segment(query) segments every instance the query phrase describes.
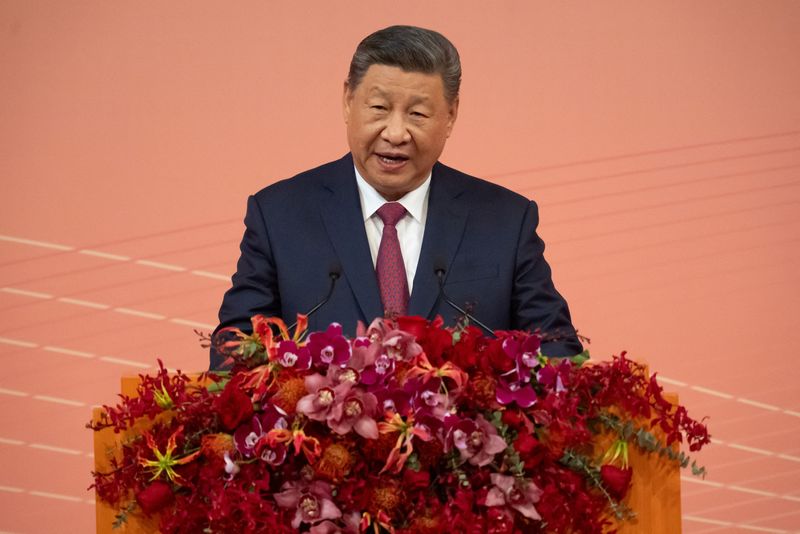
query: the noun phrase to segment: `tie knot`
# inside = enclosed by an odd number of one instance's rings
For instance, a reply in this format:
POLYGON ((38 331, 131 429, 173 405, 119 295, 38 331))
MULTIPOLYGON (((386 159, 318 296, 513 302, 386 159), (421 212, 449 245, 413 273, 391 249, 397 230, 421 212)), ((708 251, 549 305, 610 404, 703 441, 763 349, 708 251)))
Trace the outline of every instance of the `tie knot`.
POLYGON ((391 226, 395 226, 400 219, 405 215, 406 211, 403 205, 397 202, 387 202, 380 207, 377 211, 377 213, 385 225, 391 226))

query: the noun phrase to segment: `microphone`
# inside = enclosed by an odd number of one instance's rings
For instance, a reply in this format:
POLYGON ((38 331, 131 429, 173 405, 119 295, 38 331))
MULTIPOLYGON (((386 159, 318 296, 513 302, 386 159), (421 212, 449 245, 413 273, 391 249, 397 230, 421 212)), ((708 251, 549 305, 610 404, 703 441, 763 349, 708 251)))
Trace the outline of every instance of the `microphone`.
MULTIPOLYGON (((330 282, 328 291, 324 298, 319 302, 305 314, 307 318, 309 317, 317 311, 329 301, 334 291, 337 280, 341 277, 341 265, 335 261, 330 264, 328 276, 329 274, 330 282)), ((297 326, 298 322, 296 321, 288 327, 288 331, 292 330, 297 326)))
POLYGON ((494 336, 494 331, 469 313, 454 303, 447 295, 444 290, 444 280, 446 272, 446 264, 442 258, 436 258, 434 262, 434 274, 437 276, 439 288, 439 292, 432 312, 433 314, 438 307, 439 303, 443 300, 449 305, 469 320, 479 326, 491 336, 494 336))

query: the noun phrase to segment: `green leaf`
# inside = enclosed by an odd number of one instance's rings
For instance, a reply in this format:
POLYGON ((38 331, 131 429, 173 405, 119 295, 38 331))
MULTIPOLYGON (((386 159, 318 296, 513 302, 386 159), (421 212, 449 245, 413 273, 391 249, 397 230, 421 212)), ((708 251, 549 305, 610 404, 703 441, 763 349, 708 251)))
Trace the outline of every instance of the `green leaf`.
POLYGON ((691 465, 691 469, 693 477, 694 476, 699 476, 703 478, 705 478, 707 472, 705 468, 706 467, 698 466, 696 462, 697 461, 693 461, 691 465))
MULTIPOLYGON (((207 390, 212 393, 220 392, 224 389, 228 382, 229 382, 230 378, 229 377, 217 382, 212 382, 207 386, 207 390)), ((223 373, 218 373, 221 374, 223 373)))
POLYGON ((637 433, 637 443, 639 446, 647 451, 653 452, 659 450, 659 443, 657 438, 651 433, 641 428, 637 433))
POLYGON ((420 471, 421 467, 420 462, 419 464, 418 456, 416 452, 414 452, 407 458, 405 466, 417 472, 420 471))
POLYGON ((581 353, 576 355, 569 358, 572 363, 578 367, 581 367, 584 363, 590 359, 590 355, 588 350, 585 350, 581 353))

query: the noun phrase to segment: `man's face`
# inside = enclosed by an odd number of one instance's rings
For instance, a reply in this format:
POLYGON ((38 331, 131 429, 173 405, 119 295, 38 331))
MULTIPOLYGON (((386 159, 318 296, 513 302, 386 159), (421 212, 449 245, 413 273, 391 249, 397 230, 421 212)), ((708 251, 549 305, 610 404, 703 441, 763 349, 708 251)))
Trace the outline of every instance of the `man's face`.
POLYGON ((353 89, 345 84, 343 107, 349 145, 357 169, 366 181, 388 200, 397 200, 420 185, 428 175, 442 152, 457 117, 458 102, 457 97, 451 104, 445 97, 441 75, 404 71, 398 67, 376 64, 369 67, 358 86, 353 89))

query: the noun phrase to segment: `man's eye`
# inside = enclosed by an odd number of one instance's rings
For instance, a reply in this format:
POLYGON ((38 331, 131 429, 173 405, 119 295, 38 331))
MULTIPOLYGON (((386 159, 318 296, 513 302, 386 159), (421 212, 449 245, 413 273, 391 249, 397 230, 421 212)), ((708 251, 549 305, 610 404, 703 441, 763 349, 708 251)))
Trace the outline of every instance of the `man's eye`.
POLYGON ((373 105, 372 104, 371 109, 378 111, 385 111, 386 109, 384 106, 380 105, 373 105))
POLYGON ((416 111, 412 112, 411 111, 411 115, 416 118, 425 118, 428 117, 424 114, 420 112, 416 111))

